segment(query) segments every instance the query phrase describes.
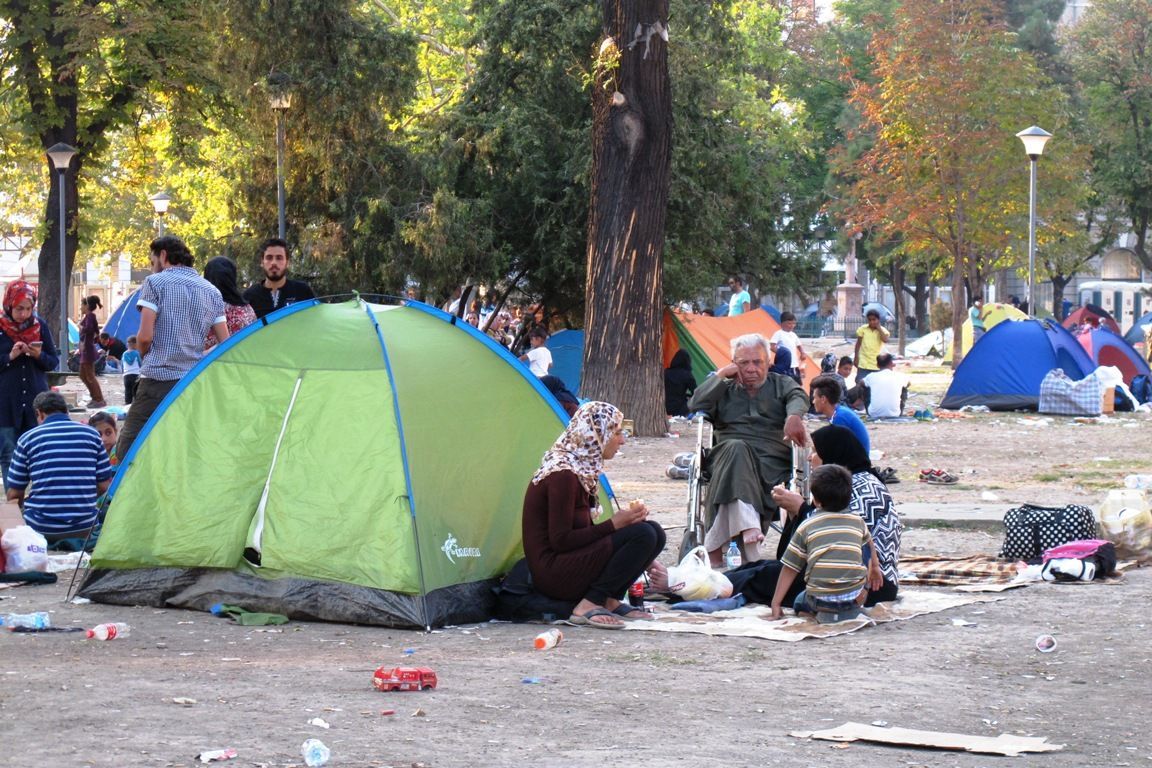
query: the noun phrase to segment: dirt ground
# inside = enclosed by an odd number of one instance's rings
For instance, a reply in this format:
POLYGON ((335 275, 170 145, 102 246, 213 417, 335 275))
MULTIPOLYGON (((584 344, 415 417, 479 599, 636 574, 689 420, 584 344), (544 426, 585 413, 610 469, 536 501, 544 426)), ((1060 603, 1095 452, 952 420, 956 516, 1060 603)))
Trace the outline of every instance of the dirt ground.
MULTIPOLYGON (((1152 597, 1152 570, 1138 568, 1116 585, 1037 585, 1003 594, 1000 600, 879 626, 836 638, 788 643, 697 635, 567 628, 560 647, 541 653, 531 647, 538 625, 488 624, 445 628, 431 633, 305 622, 272 628, 244 628, 200 612, 65 603, 67 576, 58 585, 0 590, 0 613, 49 610, 56 626, 87 626, 113 620, 131 623, 131 636, 109 642, 86 641, 76 634, 0 634, 0 733, 12 763, 40 766, 191 766, 201 751, 234 746, 237 766, 300 766, 299 746, 307 737, 321 738, 332 750, 331 766, 676 766, 707 762, 727 766, 991 766, 1006 758, 862 744, 840 745, 791 737, 791 731, 825 729, 849 721, 993 736, 1003 733, 1046 737, 1064 751, 1023 757, 1018 764, 1059 767, 1152 765, 1146 713, 1152 668, 1146 607, 1152 597), (369 684, 377 665, 428 665, 440 675, 437 691, 381 694, 369 684), (1038 654, 1033 641, 1048 632, 1058 639, 1055 653, 1038 654), (309 723, 315 717, 330 723, 329 730, 309 723), (952 618, 966 619, 976 626, 953 626, 952 618)), ((1151 471, 1134 450, 1148 430, 1147 417, 1126 415, 1091 424, 1018 414, 976 414, 937 422, 871 425, 874 444, 904 480, 891 488, 898 502, 1014 503, 1032 501, 1095 503, 1127 473, 1151 471), (931 487, 914 482, 921 466, 944 466, 963 477, 956 487, 931 487)), ((685 428, 679 437, 634 439, 608 467, 619 498, 643 498, 676 542, 685 518, 685 485, 662 474, 674 454, 691 448, 695 437, 685 428)), ((911 526, 904 535, 904 552, 995 554, 1001 541, 997 533, 911 526)), ((939 400, 947 374, 923 365, 911 373, 917 408, 939 400)))

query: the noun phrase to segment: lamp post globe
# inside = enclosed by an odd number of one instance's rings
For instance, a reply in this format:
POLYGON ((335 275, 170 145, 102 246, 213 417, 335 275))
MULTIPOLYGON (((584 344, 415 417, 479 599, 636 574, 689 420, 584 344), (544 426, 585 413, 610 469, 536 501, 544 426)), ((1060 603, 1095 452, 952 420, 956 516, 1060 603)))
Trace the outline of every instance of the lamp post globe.
POLYGON ((170 205, 171 197, 163 191, 150 197, 149 200, 152 206, 157 219, 157 226, 158 236, 163 236, 165 232, 164 219, 170 205))

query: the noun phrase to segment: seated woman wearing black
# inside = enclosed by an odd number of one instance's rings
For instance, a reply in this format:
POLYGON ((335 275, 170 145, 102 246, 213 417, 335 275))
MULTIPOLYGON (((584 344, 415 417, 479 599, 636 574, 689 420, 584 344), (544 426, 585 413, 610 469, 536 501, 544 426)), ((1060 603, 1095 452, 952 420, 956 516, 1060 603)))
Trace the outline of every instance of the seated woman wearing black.
MULTIPOLYGON (((902 526, 893 501, 884 484, 875 473, 867 453, 850 429, 838 426, 826 426, 812 433, 811 465, 838 464, 852 472, 852 493, 848 509, 863 517, 876 546, 875 563, 869 570, 869 591, 865 606, 870 607, 877 603, 895 600, 898 592, 898 562, 902 526)), ((736 592, 742 592, 748 601, 770 604, 780 569, 779 561, 787 547, 795 530, 812 512, 814 507, 797 493, 778 486, 772 490, 772 498, 788 515, 782 531, 775 560, 748 564, 727 574, 736 592)), ((803 578, 798 576, 790 589, 785 604, 791 604, 804 588, 803 578)))
POLYGON ((666 415, 671 416, 687 417, 691 412, 688 407, 688 400, 695 391, 697 383, 692 373, 691 362, 689 355, 685 350, 679 349, 674 355, 669 366, 664 372, 664 380, 666 403, 666 415))
POLYGON ((544 456, 541 467, 533 477, 525 496, 522 526, 524 551, 536 591, 555 600, 578 600, 569 619, 570 623, 606 629, 623 629, 622 619, 652 619, 650 612, 621 603, 619 599, 661 553, 666 542, 665 533, 659 525, 646 519, 648 512, 643 503, 635 502, 600 523, 595 522, 600 510, 597 504, 598 483, 604 459, 612 458, 624 440, 621 430, 623 415, 615 406, 600 401, 583 404, 572 417, 568 427, 544 456))

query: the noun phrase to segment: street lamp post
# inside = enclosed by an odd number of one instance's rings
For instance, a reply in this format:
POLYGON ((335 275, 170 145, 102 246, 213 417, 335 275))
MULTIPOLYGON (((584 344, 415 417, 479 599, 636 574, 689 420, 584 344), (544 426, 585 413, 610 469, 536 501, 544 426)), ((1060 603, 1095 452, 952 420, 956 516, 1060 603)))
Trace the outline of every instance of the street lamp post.
POLYGON ((169 207, 171 197, 164 192, 161 192, 154 195, 149 198, 157 218, 157 226, 158 236, 161 237, 165 234, 164 219, 169 207))
POLYGON ((1029 212, 1029 241, 1028 246, 1029 268, 1027 300, 1030 315, 1036 316, 1035 297, 1035 260, 1036 240, 1035 235, 1036 207, 1037 163, 1047 141, 1051 138, 1052 134, 1036 126, 1032 126, 1015 135, 1021 139, 1030 161, 1029 212))
POLYGON ((60 350, 58 369, 61 373, 66 371, 69 345, 68 328, 68 297, 69 277, 66 264, 66 172, 77 150, 71 146, 59 141, 45 152, 58 173, 59 179, 58 193, 59 197, 58 233, 59 243, 59 334, 58 345, 60 350))
POLYGON ((284 165, 285 153, 285 113, 291 106, 292 97, 290 92, 286 90, 280 90, 273 93, 270 97, 270 105, 276 114, 277 177, 278 223, 278 237, 282 239, 286 238, 286 199, 284 165))

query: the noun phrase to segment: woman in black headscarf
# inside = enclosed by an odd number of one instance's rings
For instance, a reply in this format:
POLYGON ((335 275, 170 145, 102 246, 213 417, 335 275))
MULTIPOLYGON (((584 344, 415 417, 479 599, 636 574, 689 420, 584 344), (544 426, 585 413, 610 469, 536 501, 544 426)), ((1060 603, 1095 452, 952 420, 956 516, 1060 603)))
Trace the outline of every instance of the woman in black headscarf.
POLYGON ((688 417, 690 413, 687 404, 697 385, 696 381, 692 373, 690 357, 685 350, 681 349, 674 354, 669 367, 664 371, 664 380, 666 400, 666 414, 670 416, 688 417))
MULTIPOLYGON (((244 299, 238 288, 237 281, 237 268, 229 258, 222 256, 211 260, 205 265, 203 276, 219 290, 226 306, 225 317, 230 336, 234 336, 240 330, 254 322, 257 318, 253 309, 244 299)), ((205 351, 218 344, 214 331, 210 329, 206 338, 205 351)))

